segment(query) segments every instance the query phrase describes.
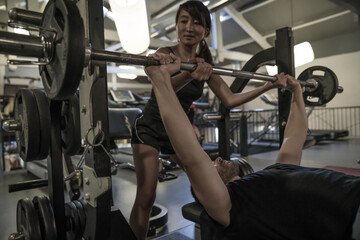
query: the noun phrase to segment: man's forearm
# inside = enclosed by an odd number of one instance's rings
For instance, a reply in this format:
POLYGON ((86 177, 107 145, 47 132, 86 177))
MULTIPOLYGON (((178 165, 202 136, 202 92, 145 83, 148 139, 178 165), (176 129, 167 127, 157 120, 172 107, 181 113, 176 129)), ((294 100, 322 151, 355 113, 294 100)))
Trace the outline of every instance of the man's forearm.
POLYGON ((184 71, 172 77, 171 76, 171 81, 174 91, 177 92, 179 91, 185 86, 189 83, 190 83, 192 79, 190 74, 189 73, 189 72, 184 71))
POLYGON ((154 91, 156 96, 160 111, 163 123, 176 153, 183 162, 181 164, 186 165, 186 160, 194 159, 191 155, 198 151, 202 150, 195 135, 193 131, 192 126, 188 118, 182 108, 173 89, 173 87, 169 80, 170 76, 163 73, 157 72, 150 75, 152 82, 154 91))
POLYGON ((284 137, 285 138, 287 138, 293 136, 302 138, 305 140, 307 132, 308 126, 308 121, 306 113, 305 108, 304 102, 302 94, 302 90, 299 86, 293 93, 293 96, 291 106, 290 115, 289 113, 288 123, 285 130, 284 137))

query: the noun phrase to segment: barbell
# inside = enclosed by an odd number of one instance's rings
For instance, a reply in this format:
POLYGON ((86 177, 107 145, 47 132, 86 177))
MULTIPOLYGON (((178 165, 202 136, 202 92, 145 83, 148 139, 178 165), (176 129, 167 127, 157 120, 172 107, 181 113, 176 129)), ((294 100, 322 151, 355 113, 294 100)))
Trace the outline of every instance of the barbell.
MULTIPOLYGON (((86 45, 84 25, 80 14, 76 5, 73 1, 65 0, 60 1, 49 1, 42 15, 42 19, 39 28, 39 36, 29 36, 6 32, 0 32, 0 53, 39 58, 38 62, 32 62, 32 64, 38 64, 45 91, 50 99, 63 100, 73 96, 77 89, 81 78, 84 67, 88 65, 91 61, 105 61, 126 64, 145 66, 160 65, 159 61, 151 57, 96 49, 86 45)), ((329 69, 322 67, 325 72, 323 75, 314 75, 315 70, 303 75, 299 81, 301 85, 305 87, 306 97, 319 99, 319 101, 309 101, 308 105, 323 105, 330 101, 336 94, 343 91, 342 87, 339 87, 336 75, 329 69)), ((273 82, 277 80, 276 76, 262 74, 238 70, 223 68, 213 66, 212 73, 220 75, 229 76, 246 79, 254 79, 273 82)), ((180 70, 192 71, 196 69, 196 64, 181 62, 180 70)), ((24 64, 24 61, 9 61, 10 64, 24 64)), ((38 12, 35 17, 38 18, 38 12)))

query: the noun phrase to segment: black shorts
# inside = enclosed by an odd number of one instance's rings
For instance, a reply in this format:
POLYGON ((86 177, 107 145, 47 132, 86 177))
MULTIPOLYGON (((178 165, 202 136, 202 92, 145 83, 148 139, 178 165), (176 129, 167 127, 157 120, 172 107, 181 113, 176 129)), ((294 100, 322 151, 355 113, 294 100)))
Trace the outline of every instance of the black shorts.
POLYGON ((138 115, 135 120, 133 126, 132 131, 132 135, 131 144, 143 144, 148 145, 153 147, 163 154, 175 154, 174 150, 167 135, 165 128, 162 122, 161 118, 151 116, 151 113, 143 111, 143 113, 138 115))

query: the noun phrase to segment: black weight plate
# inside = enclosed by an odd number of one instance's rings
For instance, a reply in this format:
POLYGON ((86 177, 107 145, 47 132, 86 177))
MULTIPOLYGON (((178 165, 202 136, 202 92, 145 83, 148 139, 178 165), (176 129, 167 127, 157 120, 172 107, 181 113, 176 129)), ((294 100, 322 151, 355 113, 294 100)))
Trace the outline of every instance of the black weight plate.
POLYGON ((38 151, 40 143, 40 137, 39 139, 40 131, 40 126, 36 100, 34 95, 32 91, 28 89, 20 89, 17 93, 14 108, 14 116, 15 120, 20 121, 22 126, 22 131, 16 131, 16 139, 18 151, 20 156, 25 162, 29 161, 38 160, 38 151))
POLYGON ((75 94, 68 100, 64 100, 62 105, 61 116, 62 121, 61 125, 61 140, 62 144, 63 152, 70 156, 75 155, 80 153, 81 147, 81 136, 80 121, 80 117, 79 100, 77 95, 75 94))
POLYGON ((324 105, 330 101, 334 98, 337 92, 339 86, 337 77, 333 71, 326 67, 322 66, 314 66, 306 69, 299 75, 298 80, 305 81, 311 79, 315 79, 318 83, 318 87, 314 91, 308 90, 304 91, 303 95, 305 104, 309 106, 319 106, 324 105))
POLYGON ((39 69, 43 84, 47 94, 50 99, 62 100, 70 98, 76 91, 80 82, 84 66, 85 52, 85 34, 83 21, 75 1, 67 0, 63 0, 59 1, 49 1, 44 11, 41 24, 41 27, 47 30, 41 30, 40 34, 46 38, 50 39, 54 38, 51 56, 49 64, 40 66, 39 69))
POLYGON ((38 153, 38 159, 44 159, 48 156, 49 152, 50 142, 50 127, 51 123, 50 108, 48 100, 46 96, 45 92, 39 89, 32 89, 33 93, 34 93, 37 104, 38 114, 39 112, 40 134, 40 141, 38 153))
POLYGON ((65 216, 67 217, 71 224, 70 223, 71 228, 67 230, 67 240, 71 240, 72 239, 76 240, 81 239, 83 234, 82 235, 81 226, 80 217, 78 214, 76 206, 73 202, 69 202, 65 204, 65 216))
POLYGON ((87 202, 83 199, 82 199, 77 200, 81 203, 86 214, 87 202))
POLYGON ((45 196, 35 196, 33 199, 33 203, 38 216, 40 228, 41 232, 42 240, 56 240, 57 238, 57 233, 55 219, 53 211, 49 201, 47 197, 45 196))
POLYGON ((80 219, 81 227, 82 234, 83 234, 85 229, 86 223, 86 216, 85 211, 81 202, 77 200, 74 200, 73 202, 75 205, 78 211, 77 210, 80 219))
POLYGON ((149 228, 154 228, 156 229, 162 227, 167 224, 168 220, 168 209, 163 206, 158 204, 154 204, 152 208, 152 209, 149 221, 149 228))
POLYGON ((26 199, 20 199, 17 204, 17 216, 16 214, 17 230, 19 232, 23 232, 25 240, 40 240, 41 238, 41 233, 39 224, 39 220, 36 213, 34 206, 32 202, 29 198, 24 198, 26 199))

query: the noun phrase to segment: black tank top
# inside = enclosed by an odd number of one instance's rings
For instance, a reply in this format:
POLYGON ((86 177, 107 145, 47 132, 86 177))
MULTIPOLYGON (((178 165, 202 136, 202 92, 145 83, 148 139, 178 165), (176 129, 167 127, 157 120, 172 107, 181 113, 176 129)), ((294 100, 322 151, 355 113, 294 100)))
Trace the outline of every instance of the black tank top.
MULTIPOLYGON (((190 107, 193 102, 197 100, 201 97, 203 91, 204 83, 203 81, 192 80, 191 82, 190 82, 181 89, 176 94, 183 109, 184 109, 185 113, 188 113, 190 107)), ((151 95, 151 96, 147 103, 145 107, 144 112, 145 114, 147 111, 151 112, 152 117, 157 119, 161 119, 155 94, 154 93, 153 89, 152 88, 151 95)), ((170 46, 168 48, 172 53, 174 53, 170 46)), ((178 73, 173 74, 173 76, 180 73, 181 72, 176 72, 178 73)))
POLYGON ((232 208, 230 212, 230 224, 225 230, 228 239, 281 240, 293 240, 325 239, 344 240, 351 239, 352 225, 360 203, 360 178, 347 175, 333 171, 324 169, 308 168, 285 164, 276 164, 266 169, 244 177, 227 185, 232 203, 232 208))

